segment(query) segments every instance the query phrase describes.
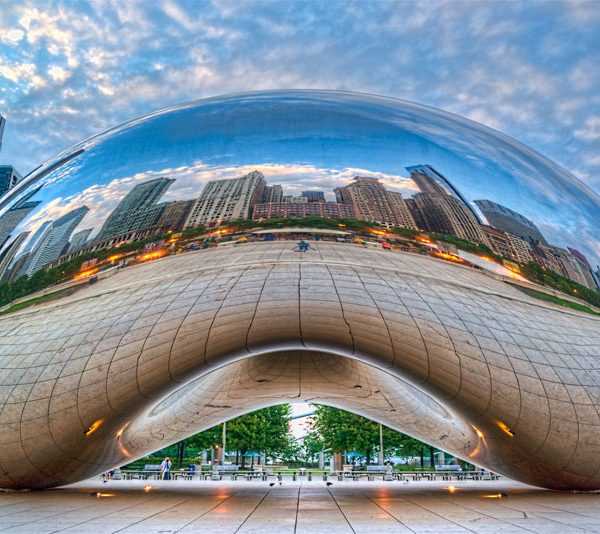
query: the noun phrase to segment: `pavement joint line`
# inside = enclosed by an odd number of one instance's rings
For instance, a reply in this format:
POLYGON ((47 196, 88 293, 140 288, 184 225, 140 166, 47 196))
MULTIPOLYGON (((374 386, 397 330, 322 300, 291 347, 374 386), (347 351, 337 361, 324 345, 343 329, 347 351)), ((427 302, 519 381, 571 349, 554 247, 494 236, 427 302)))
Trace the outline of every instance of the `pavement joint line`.
POLYGON ((349 520, 347 516, 341 507, 339 503, 329 487, 325 488, 330 495, 337 507, 340 513, 343 517, 348 525, 348 526, 353 534, 357 534, 355 530, 349 520))
POLYGON ((163 509, 157 512, 147 516, 139 520, 129 524, 119 529, 112 531, 112 534, 117 534, 118 532, 122 532, 127 529, 133 526, 141 523, 159 515, 172 509, 184 503, 189 501, 191 499, 186 499, 177 502, 173 505, 163 509))
POLYGON ((172 532, 172 534, 176 534, 183 531, 187 527, 216 509, 229 499, 231 499, 235 494, 233 493, 227 497, 220 500, 213 506, 207 510, 206 510, 199 515, 194 518, 172 532))
POLYGON ((374 504, 380 509, 391 517, 397 522, 407 529, 408 530, 414 533, 416 533, 416 531, 411 528, 401 520, 394 514, 392 513, 381 505, 374 499, 365 494, 365 498, 369 500, 374 504))
POLYGON ((259 501, 247 515, 242 522, 237 528, 234 532, 233 534, 237 534, 249 519, 264 501, 271 492, 271 490, 267 490, 267 491, 259 501))
POLYGON ((432 510, 426 506, 412 500, 404 498, 405 502, 409 503, 430 513, 438 517, 443 520, 453 524, 467 531, 472 533, 477 534, 477 531, 471 529, 464 525, 446 517, 432 510))
POLYGON ((73 528, 78 527, 89 522, 102 517, 109 517, 110 515, 134 508, 139 505, 148 502, 148 500, 142 499, 134 504, 105 513, 98 515, 81 522, 47 533, 48 534, 54 534, 66 531, 73 528))
POLYGON ((294 524, 294 534, 296 534, 297 530, 299 512, 300 500, 300 492, 301 494, 302 482, 299 486, 298 491, 296 507, 295 521, 294 524))

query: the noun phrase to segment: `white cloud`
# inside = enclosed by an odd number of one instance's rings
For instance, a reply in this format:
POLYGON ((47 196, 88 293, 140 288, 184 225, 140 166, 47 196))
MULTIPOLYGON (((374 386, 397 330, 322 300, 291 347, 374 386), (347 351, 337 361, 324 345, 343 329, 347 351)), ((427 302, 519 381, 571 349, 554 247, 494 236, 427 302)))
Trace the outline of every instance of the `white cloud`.
POLYGON ((587 118, 582 128, 575 130, 574 135, 576 138, 581 139, 587 141, 595 141, 600 140, 600 115, 596 115, 587 118))
POLYGON ((56 65, 52 65, 48 70, 48 74, 53 81, 61 83, 65 82, 71 75, 71 72, 61 67, 56 65))

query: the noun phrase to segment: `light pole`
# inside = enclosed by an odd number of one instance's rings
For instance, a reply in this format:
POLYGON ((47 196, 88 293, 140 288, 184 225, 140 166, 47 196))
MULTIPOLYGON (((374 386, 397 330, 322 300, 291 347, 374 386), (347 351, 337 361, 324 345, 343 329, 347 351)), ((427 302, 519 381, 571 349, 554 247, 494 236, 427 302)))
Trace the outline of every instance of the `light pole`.
POLYGON ((223 423, 222 438, 222 450, 221 465, 224 465, 225 463, 226 442, 226 422, 223 423))
POLYGON ((382 424, 379 424, 379 443, 380 447, 379 452, 379 458, 378 462, 379 466, 384 464, 384 459, 383 438, 383 428, 382 424))

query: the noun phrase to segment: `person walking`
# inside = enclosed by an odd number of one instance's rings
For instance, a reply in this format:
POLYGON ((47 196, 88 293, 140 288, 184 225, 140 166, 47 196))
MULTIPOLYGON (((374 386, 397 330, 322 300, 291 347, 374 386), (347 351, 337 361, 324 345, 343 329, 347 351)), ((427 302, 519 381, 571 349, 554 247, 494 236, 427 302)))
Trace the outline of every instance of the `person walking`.
POLYGON ((171 469, 172 463, 169 457, 167 457, 161 462, 160 467, 161 479, 164 480, 170 480, 171 478, 171 469))

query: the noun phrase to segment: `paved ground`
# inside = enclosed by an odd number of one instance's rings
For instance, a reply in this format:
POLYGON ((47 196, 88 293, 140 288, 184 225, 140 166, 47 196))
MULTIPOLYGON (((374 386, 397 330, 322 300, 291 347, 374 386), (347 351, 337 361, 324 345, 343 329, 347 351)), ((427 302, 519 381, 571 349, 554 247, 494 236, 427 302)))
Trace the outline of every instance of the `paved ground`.
POLYGON ((454 482, 455 492, 449 493, 448 483, 434 482, 335 482, 329 488, 322 482, 285 483, 271 487, 265 482, 153 482, 144 492, 144 483, 116 481, 105 484, 91 480, 65 488, 29 493, 0 494, 0 532, 23 533, 137 533, 150 534, 195 533, 278 533, 386 533, 423 532, 448 534, 458 532, 496 533, 519 532, 551 533, 600 532, 600 495, 549 492, 509 481, 489 482, 454 482))

